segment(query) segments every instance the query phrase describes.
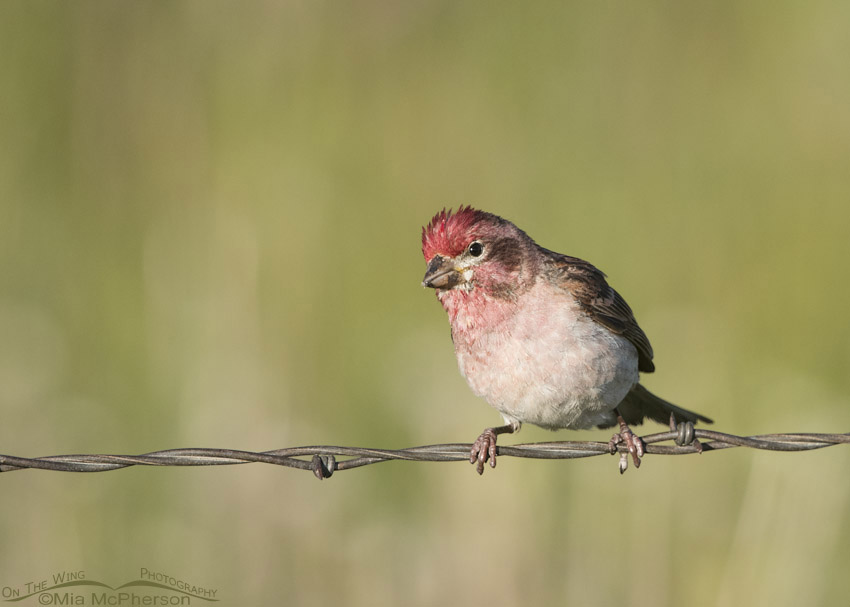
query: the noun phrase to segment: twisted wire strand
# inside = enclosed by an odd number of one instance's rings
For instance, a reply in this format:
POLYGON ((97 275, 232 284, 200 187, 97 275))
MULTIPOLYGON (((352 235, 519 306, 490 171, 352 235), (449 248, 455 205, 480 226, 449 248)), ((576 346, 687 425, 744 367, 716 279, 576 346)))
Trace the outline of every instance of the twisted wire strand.
MULTIPOLYGON (((456 443, 421 446, 398 450, 331 446, 312 446, 285 448, 262 452, 212 448, 186 448, 165 450, 138 455, 98 454, 78 454, 27 458, 0 454, 0 472, 28 469, 38 469, 71 472, 101 472, 135 466, 205 466, 264 463, 311 471, 320 479, 329 477, 335 472, 393 460, 442 462, 469 460, 471 444, 456 443)), ((684 455, 700 452, 691 439, 700 439, 702 453, 737 447, 774 451, 806 451, 841 444, 850 444, 850 434, 803 433, 769 434, 745 437, 709 430, 692 430, 683 425, 679 430, 642 436, 647 453, 658 455, 684 455), (657 444, 674 440, 674 445, 657 444)), ((496 447, 498 456, 544 459, 575 459, 612 453, 607 442, 585 441, 558 441, 496 447)), ((624 444, 616 447, 620 454, 628 451, 624 444)))

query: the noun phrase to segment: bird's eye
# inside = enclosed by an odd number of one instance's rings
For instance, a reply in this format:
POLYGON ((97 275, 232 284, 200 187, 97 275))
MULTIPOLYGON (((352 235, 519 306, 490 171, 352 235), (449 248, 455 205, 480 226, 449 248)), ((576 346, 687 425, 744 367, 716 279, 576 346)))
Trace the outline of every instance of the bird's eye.
POLYGON ((480 242, 476 241, 470 244, 468 248, 469 254, 474 257, 479 257, 483 252, 483 246, 480 242))

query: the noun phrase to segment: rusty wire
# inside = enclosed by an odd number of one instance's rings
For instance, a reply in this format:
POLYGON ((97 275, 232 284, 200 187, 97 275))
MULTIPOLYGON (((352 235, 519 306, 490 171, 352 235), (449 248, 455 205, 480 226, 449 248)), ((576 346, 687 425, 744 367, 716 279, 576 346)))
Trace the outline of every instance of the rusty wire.
MULTIPOLYGON (((314 446, 287 448, 261 452, 211 448, 187 448, 166 450, 137 455, 81 454, 28 458, 0 455, 0 472, 28 469, 37 469, 72 472, 100 472, 135 466, 201 466, 241 464, 259 462, 312 471, 319 479, 330 477, 334 472, 392 460, 444 462, 469 460, 471 444, 438 444, 397 450, 330 446, 314 446)), ((696 430, 680 424, 679 430, 643 436, 647 454, 659 455, 683 455, 700 452, 696 444, 687 444, 694 437, 700 440, 702 453, 737 447, 774 451, 805 451, 841 444, 850 444, 850 434, 801 433, 760 435, 745 437, 707 430, 696 430), (673 445, 656 444, 673 440, 673 445)), ((612 453, 607 442, 583 441, 559 441, 496 447, 500 456, 540 459, 575 459, 612 453)), ((618 451, 623 454, 628 449, 620 444, 618 451)))

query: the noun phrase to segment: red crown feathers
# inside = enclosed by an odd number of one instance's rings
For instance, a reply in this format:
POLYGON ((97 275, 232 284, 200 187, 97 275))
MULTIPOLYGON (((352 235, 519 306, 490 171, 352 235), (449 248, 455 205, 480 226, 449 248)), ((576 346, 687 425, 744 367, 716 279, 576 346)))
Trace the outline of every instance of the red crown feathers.
POLYGON ((455 257, 463 251, 471 237, 470 230, 473 225, 485 217, 485 213, 469 207, 460 206, 456 212, 443 210, 435 215, 427 226, 422 228, 422 251, 426 261, 430 261, 434 256, 438 254, 448 257, 455 257))

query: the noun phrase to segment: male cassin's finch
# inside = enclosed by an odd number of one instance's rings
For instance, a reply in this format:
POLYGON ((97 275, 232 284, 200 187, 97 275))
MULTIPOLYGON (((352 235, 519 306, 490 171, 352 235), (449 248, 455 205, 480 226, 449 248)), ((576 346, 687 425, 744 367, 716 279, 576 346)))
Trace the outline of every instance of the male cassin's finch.
MULTIPOLYGON (((625 300, 608 284, 603 273, 588 262, 542 248, 514 224, 495 215, 463 206, 457 212, 440 211, 422 231, 422 249, 428 267, 422 285, 433 289, 448 315, 458 364, 471 389, 501 413, 506 425, 485 429, 473 445, 470 460, 482 474, 486 460, 495 468, 497 434, 517 432, 525 421, 548 429, 608 428, 619 424, 620 432, 612 437, 610 447, 613 454, 618 443, 625 443, 637 467, 644 452, 642 441, 632 433, 627 424, 640 424, 646 416, 661 423, 712 421, 661 399, 639 385, 639 372, 654 372, 652 347, 625 300)), ((620 472, 625 470, 628 460, 624 452, 620 459, 620 472)))

